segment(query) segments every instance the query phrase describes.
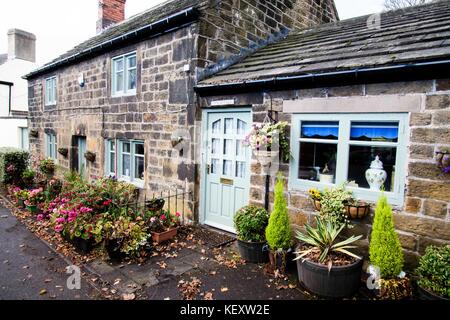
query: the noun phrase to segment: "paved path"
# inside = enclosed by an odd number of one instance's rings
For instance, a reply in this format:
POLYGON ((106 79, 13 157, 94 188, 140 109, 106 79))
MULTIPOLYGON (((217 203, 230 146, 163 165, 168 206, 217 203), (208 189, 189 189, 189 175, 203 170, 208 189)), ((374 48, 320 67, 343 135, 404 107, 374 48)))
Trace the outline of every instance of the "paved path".
POLYGON ((65 300, 92 299, 97 296, 97 291, 92 288, 87 282, 82 279, 81 284, 81 290, 69 290, 66 285, 68 275, 66 273, 67 262, 62 258, 51 250, 47 245, 31 232, 11 214, 8 209, 0 206, 0 299, 5 300, 25 300, 50 299, 65 300))

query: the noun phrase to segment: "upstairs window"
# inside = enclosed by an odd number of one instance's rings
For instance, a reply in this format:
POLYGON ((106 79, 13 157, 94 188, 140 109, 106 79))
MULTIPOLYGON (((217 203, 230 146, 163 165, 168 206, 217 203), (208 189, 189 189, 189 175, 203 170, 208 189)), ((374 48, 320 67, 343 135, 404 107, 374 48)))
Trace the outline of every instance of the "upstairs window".
POLYGON ((136 53, 133 53, 125 55, 119 56, 112 59, 112 96, 136 95, 137 77, 137 64, 136 53))
POLYGON ((45 80, 45 105, 48 106, 56 105, 56 101, 57 95, 56 77, 52 77, 45 80))
POLYGON ((294 159, 291 165, 290 184, 292 188, 304 190, 314 187, 321 189, 348 182, 348 188, 354 192, 355 196, 364 200, 376 201, 383 188, 391 203, 402 206, 405 180, 406 136, 407 114, 393 114, 294 114, 292 120, 292 138, 291 149, 294 159), (381 187, 376 187, 366 172, 372 166, 380 166, 381 162, 386 176, 381 187))
POLYGON ((46 139, 46 157, 55 160, 57 160, 57 138, 55 134, 47 134, 45 135, 46 139))

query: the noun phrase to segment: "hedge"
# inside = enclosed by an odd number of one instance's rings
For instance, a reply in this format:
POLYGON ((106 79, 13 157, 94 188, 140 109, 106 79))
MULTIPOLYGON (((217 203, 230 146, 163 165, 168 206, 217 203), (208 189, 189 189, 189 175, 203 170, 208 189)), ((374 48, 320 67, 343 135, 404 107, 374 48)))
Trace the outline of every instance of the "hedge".
POLYGON ((27 168, 29 164, 29 159, 30 157, 29 152, 16 148, 2 147, 0 150, 0 182, 4 184, 9 184, 22 185, 22 174, 27 168))

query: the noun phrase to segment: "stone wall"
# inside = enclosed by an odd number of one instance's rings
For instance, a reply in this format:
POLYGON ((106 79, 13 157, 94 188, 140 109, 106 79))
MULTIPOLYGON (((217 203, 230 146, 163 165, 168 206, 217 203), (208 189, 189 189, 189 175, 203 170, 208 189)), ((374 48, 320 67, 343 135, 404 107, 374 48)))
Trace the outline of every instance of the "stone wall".
POLYGON ((198 67, 203 68, 211 67, 217 64, 226 63, 227 58, 246 53, 249 49, 253 50, 265 44, 271 36, 289 29, 300 29, 319 24, 336 21, 338 18, 336 9, 333 0, 212 0, 209 8, 205 9, 202 13, 197 43, 198 57, 198 67))
MULTIPOLYGON (((190 161, 185 157, 193 157, 188 153, 180 154, 173 150, 171 142, 172 133, 178 130, 183 131, 192 130, 194 122, 191 100, 193 96, 193 78, 190 72, 184 70, 185 65, 191 62, 193 49, 192 32, 197 26, 193 26, 114 51, 34 79, 29 82, 30 129, 38 129, 40 135, 36 138, 30 137, 30 145, 32 153, 43 157, 45 153, 45 132, 56 132, 58 147, 71 148, 73 135, 87 136, 87 150, 97 153, 96 162, 87 164, 87 174, 90 179, 104 176, 105 146, 105 139, 111 138, 145 140, 145 189, 148 195, 161 190, 178 189, 193 191, 194 185, 194 171, 190 161), (111 59, 119 55, 128 53, 137 51, 137 92, 136 96, 111 97, 111 59), (51 108, 44 106, 43 92, 46 77, 57 76, 57 105, 51 108), (82 72, 86 83, 84 87, 79 87, 78 78, 82 72)), ((58 153, 58 163, 65 170, 71 169, 70 159, 73 149, 66 158, 58 153)), ((192 197, 189 212, 193 211, 194 203, 192 197)))
MULTIPOLYGON (((394 218, 397 231, 404 250, 406 262, 409 267, 415 266, 418 258, 429 244, 450 244, 450 175, 441 175, 434 162, 435 152, 444 147, 450 148, 450 86, 448 80, 424 81, 360 85, 275 92, 268 94, 243 94, 234 96, 237 105, 244 106, 252 105, 254 122, 262 122, 269 108, 279 112, 279 121, 291 121, 291 114, 282 113, 283 100, 317 98, 374 95, 416 93, 423 94, 425 102, 420 113, 410 113, 409 143, 407 160, 408 164, 404 205, 400 207, 394 207, 395 213, 394 218)), ((291 220, 294 226, 301 226, 308 222, 313 222, 317 213, 305 192, 285 189, 291 220)), ((265 194, 264 185, 265 177, 257 160, 252 159, 252 168, 250 198, 252 203, 263 207, 265 194)), ((355 227, 351 232, 365 236, 358 242, 362 253, 367 255, 373 214, 373 210, 370 216, 361 221, 355 221, 355 227)), ((203 106, 208 106, 211 99, 232 98, 229 96, 202 98, 201 102, 203 106)), ((289 178, 289 164, 280 164, 280 170, 289 178)), ((270 209, 273 205, 273 185, 275 181, 271 178, 270 209)))

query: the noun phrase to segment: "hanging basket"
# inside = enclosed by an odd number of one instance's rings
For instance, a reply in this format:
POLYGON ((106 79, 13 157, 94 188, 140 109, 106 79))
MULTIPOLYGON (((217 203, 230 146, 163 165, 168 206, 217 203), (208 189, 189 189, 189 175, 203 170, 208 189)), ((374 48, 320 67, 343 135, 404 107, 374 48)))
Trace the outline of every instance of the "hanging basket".
POLYGON ((69 149, 68 151, 68 148, 58 148, 58 153, 65 157, 67 157, 68 153, 69 149))
POLYGON ((269 151, 253 150, 254 154, 258 161, 262 166, 267 166, 271 164, 276 158, 277 160, 279 156, 279 152, 277 151, 269 151))
POLYGON ((435 157, 436 164, 438 167, 441 170, 450 166, 450 151, 446 150, 444 151, 440 151, 436 152, 436 159, 435 157))
POLYGON ((34 129, 31 129, 29 135, 32 137, 37 138, 39 134, 38 130, 34 129))
POLYGON ((96 154, 92 152, 89 151, 84 154, 84 155, 87 160, 91 162, 95 162, 96 156, 96 154))

